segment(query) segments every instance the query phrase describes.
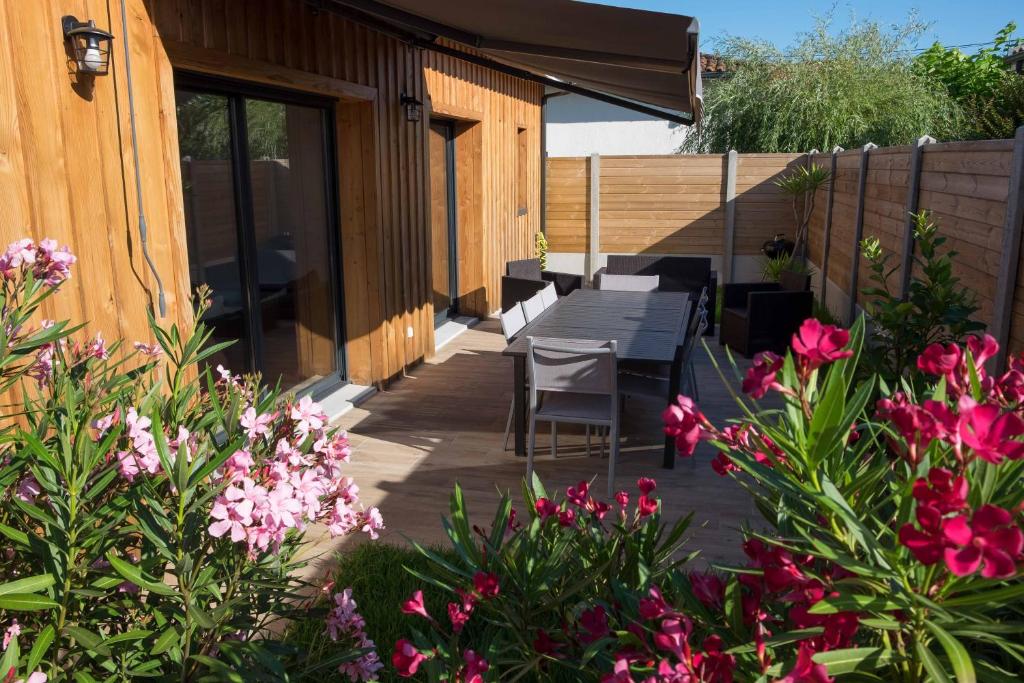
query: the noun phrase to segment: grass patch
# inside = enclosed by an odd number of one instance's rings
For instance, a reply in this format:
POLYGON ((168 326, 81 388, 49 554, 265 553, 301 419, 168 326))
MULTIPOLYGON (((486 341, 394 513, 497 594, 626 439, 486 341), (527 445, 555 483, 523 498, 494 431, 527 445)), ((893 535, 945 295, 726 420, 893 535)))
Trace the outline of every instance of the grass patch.
MULTIPOLYGON (((359 611, 366 621, 366 634, 376 643, 378 653, 385 666, 379 673, 381 682, 409 680, 398 677, 391 665, 390 658, 395 641, 410 636, 414 627, 423 629, 425 625, 421 617, 402 614, 398 606, 416 590, 422 590, 428 611, 439 618, 443 618, 452 596, 418 579, 405 570, 406 566, 421 572, 427 572, 430 562, 413 548, 400 547, 379 542, 361 544, 349 552, 338 555, 338 565, 333 574, 336 592, 351 587, 359 611)), ((290 643, 305 648, 313 662, 327 656, 334 644, 326 636, 324 621, 320 617, 294 623, 287 636, 290 643)), ((447 559, 454 559, 454 553, 448 549, 434 548, 433 550, 447 559)))

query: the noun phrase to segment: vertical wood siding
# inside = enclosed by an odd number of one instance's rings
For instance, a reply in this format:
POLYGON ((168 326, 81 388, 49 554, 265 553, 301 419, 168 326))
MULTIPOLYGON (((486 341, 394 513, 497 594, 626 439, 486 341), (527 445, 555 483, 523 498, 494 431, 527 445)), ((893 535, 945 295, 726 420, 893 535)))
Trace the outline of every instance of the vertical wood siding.
MULTIPOLYGON (((440 58, 333 15, 316 12, 299 0, 123 0, 127 8, 144 202, 150 234, 150 248, 165 285, 170 319, 187 322, 189 287, 173 84, 174 56, 190 49, 231 65, 233 77, 251 72, 258 82, 301 80, 279 78, 282 68, 302 77, 304 89, 317 89, 317 78, 365 86, 371 101, 339 100, 337 130, 340 158, 339 185, 350 375, 359 382, 385 381, 434 350, 425 133, 427 120, 408 122, 398 100, 403 92, 425 101, 428 97, 481 113, 482 222, 480 276, 488 311, 497 307, 503 261, 532 254, 533 233, 539 229, 540 87, 450 58, 440 58), (514 155, 517 124, 531 134, 530 205, 526 216, 516 216, 514 155)), ((155 283, 142 258, 138 229, 119 0, 0 0, 0 206, 0 239, 52 237, 71 246, 80 259, 73 279, 45 315, 89 321, 88 329, 112 338, 147 339, 145 308, 155 296, 155 283), (114 32, 112 74, 76 86, 60 31, 60 16, 71 13, 114 32)))

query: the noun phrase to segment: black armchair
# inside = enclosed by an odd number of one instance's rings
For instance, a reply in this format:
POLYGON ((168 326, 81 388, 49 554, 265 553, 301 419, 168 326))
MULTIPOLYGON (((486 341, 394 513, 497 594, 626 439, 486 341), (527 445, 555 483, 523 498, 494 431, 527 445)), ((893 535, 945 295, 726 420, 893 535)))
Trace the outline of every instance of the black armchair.
POLYGON ((595 280, 605 273, 617 275, 657 275, 659 279, 659 291, 680 292, 689 292, 692 299, 698 296, 704 287, 708 287, 708 324, 707 335, 713 335, 715 327, 715 314, 717 302, 717 272, 711 269, 711 258, 702 257, 664 256, 641 255, 608 255, 606 267, 595 272, 595 280))
POLYGON ((565 296, 577 289, 582 288, 582 276, 568 273, 560 273, 541 270, 539 259, 525 259, 506 262, 506 274, 502 278, 501 290, 502 311, 507 311, 521 301, 528 299, 545 287, 550 282, 554 282, 558 296, 565 296))
POLYGON ((810 290, 810 277, 804 274, 789 272, 783 272, 778 283, 765 282, 725 284, 720 334, 720 344, 729 346, 733 351, 748 357, 758 352, 768 350, 784 354, 792 337, 804 320, 813 314, 813 294, 810 290))

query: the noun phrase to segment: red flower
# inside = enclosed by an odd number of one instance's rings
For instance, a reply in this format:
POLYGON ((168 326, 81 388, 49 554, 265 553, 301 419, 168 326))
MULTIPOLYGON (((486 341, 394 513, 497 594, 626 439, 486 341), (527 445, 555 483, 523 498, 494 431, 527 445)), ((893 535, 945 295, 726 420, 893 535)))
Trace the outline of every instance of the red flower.
POLYGON ((655 645, 660 649, 673 653, 677 659, 685 661, 689 660, 689 649, 688 638, 692 630, 692 624, 687 617, 680 618, 666 618, 661 623, 661 631, 653 636, 655 645))
POLYGON ((457 634, 461 632, 468 621, 470 617, 471 607, 463 609, 463 605, 451 601, 447 606, 447 610, 449 618, 452 624, 453 631, 457 634))
POLYGON ((589 492, 589 487, 587 481, 580 481, 577 487, 567 487, 567 497, 569 501, 582 508, 586 503, 589 492))
POLYGON ((392 656, 392 663, 400 676, 405 677, 411 677, 416 673, 421 663, 427 659, 411 642, 405 639, 402 639, 396 642, 392 656))
POLYGON ((693 664, 695 671, 700 674, 700 680, 713 681, 725 683, 733 681, 733 670, 736 664, 734 656, 722 650, 722 641, 719 636, 713 635, 705 639, 702 645, 704 651, 693 656, 693 664))
POLYGON ((792 348, 798 355, 802 364, 810 371, 824 365, 853 355, 853 350, 843 350, 849 342, 849 331, 830 325, 824 325, 815 318, 806 319, 792 339, 792 348))
POLYGON ((995 338, 987 334, 982 338, 975 336, 968 337, 966 344, 972 356, 976 368, 980 369, 988 359, 992 358, 998 353, 999 345, 995 338))
POLYGON ((533 641, 533 645, 538 654, 552 655, 556 653, 558 649, 562 648, 564 645, 552 639, 544 629, 539 629, 537 638, 533 641))
POLYGON ((557 514, 559 510, 559 506, 553 501, 547 498, 542 497, 537 500, 535 504, 535 509, 537 513, 543 521, 552 516, 557 514))
POLYGON ((421 590, 416 590, 410 598, 401 604, 401 611, 406 614, 417 614, 429 619, 430 616, 425 607, 423 598, 423 594, 421 590))
POLYGON ((480 571, 475 574, 473 579, 476 592, 484 599, 490 599, 496 597, 499 593, 499 584, 498 577, 492 573, 487 573, 480 571))
POLYGON ((944 376, 952 373, 960 363, 962 356, 962 350, 955 344, 950 344, 945 347, 938 343, 933 343, 927 347, 917 360, 917 368, 925 373, 937 376, 944 376))
POLYGON ((618 658, 615 663, 613 673, 602 676, 601 683, 635 683, 635 679, 631 677, 629 660, 625 658, 618 658))
POLYGON ((639 602, 639 613, 642 618, 648 620, 657 619, 671 611, 661 592, 657 586, 652 586, 649 592, 649 597, 641 598, 639 602))
POLYGON ((606 612, 602 606, 598 605, 581 613, 579 621, 580 626, 588 633, 579 633, 580 642, 589 643, 599 640, 610 633, 606 612))
POLYGON ((724 581, 716 574, 712 572, 704 572, 700 573, 692 572, 689 576, 694 596, 703 604, 710 609, 715 609, 721 607, 724 599, 725 585, 724 581))
POLYGON ((960 511, 967 506, 968 482, 963 476, 955 476, 949 469, 932 467, 929 471, 927 478, 919 478, 914 482, 912 492, 913 496, 920 504, 933 507, 942 514, 960 511))
POLYGON ((711 463, 711 466, 714 471, 721 476, 726 476, 731 471, 740 471, 739 467, 735 465, 729 457, 720 451, 711 463))
POLYGON ((637 486, 643 495, 650 495, 651 492, 656 489, 656 482, 653 478, 642 477, 637 480, 637 486))
POLYGON ((466 650, 463 656, 466 666, 463 675, 462 681, 465 683, 482 683, 483 679, 482 674, 488 671, 489 665, 486 659, 478 655, 472 650, 466 650))
POLYGON ((566 527, 571 526, 575 520, 575 512, 572 508, 567 508, 558 515, 559 526, 566 527))
POLYGON ((677 397, 677 402, 667 407, 662 414, 665 434, 675 438, 676 447, 680 456, 687 457, 691 456, 694 452, 698 443, 706 434, 704 427, 709 423, 690 398, 681 395, 677 397))
POLYGON ((586 510, 598 518, 598 520, 602 520, 610 509, 610 505, 602 501, 598 501, 593 498, 589 498, 585 506, 586 510))
POLYGON ((1024 421, 1015 413, 1001 413, 999 406, 991 404, 977 405, 965 408, 963 399, 961 405, 961 416, 959 426, 959 436, 963 444, 971 448, 978 457, 995 464, 1000 463, 1004 457, 1015 460, 1024 456, 1024 443, 1011 440, 1024 434, 1024 421))
POLYGON ((805 641, 800 643, 797 660, 793 669, 783 679, 779 679, 774 683, 832 683, 834 679, 828 676, 826 665, 814 663, 812 658, 815 653, 810 644, 805 641))
POLYGON ((656 498, 649 497, 646 495, 641 495, 638 501, 638 512, 641 518, 654 514, 658 510, 659 500, 656 498))
POLYGON ((628 506, 629 502, 629 494, 625 491, 619 491, 614 496, 616 501, 620 507, 624 510, 628 506))
POLYGON ((759 399, 765 396, 768 390, 777 387, 776 379, 777 373, 782 369, 783 359, 775 353, 768 351, 755 354, 752 365, 748 370, 746 376, 742 383, 742 391, 755 399, 759 399))
POLYGON ((940 560, 947 544, 942 532, 942 515, 936 508, 926 505, 919 504, 916 510, 916 517, 921 530, 916 529, 912 523, 906 523, 900 529, 898 535, 901 544, 908 548, 918 561, 926 565, 934 564, 940 560))
POLYGON ((970 521, 963 515, 946 520, 943 525, 943 534, 952 546, 945 549, 944 559, 951 572, 958 576, 967 576, 974 573, 980 566, 982 576, 991 579, 1001 579, 1013 577, 1016 572, 1016 563, 1021 557, 1021 553, 1024 548, 1024 534, 1014 522, 1010 512, 994 505, 983 505, 974 512, 970 521))

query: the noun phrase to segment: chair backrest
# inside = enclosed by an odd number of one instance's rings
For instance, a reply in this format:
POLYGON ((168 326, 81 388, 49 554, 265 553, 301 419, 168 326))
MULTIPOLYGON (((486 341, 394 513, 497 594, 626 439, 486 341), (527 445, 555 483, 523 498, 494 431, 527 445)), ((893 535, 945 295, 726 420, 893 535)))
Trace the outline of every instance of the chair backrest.
POLYGON ((521 305, 517 305, 504 312, 500 313, 500 320, 503 333, 507 342, 511 340, 516 334, 526 326, 527 322, 521 305))
POLYGON ((547 308, 557 303, 558 298, 555 285, 552 281, 540 292, 544 306, 547 308))
POLYGON ((789 291, 805 291, 810 289, 810 275, 806 273, 802 273, 784 270, 779 273, 779 282, 781 289, 789 291))
POLYGON ((540 263, 539 259, 524 259, 511 261, 506 263, 506 275, 517 278, 531 280, 541 281, 542 279, 540 263))
POLYGON ((566 392, 609 396, 613 400, 617 394, 617 344, 614 340, 605 342, 589 340, 552 339, 528 337, 528 352, 527 356, 531 406, 536 407, 539 392, 566 392))
POLYGON ((704 286, 702 288, 697 302, 698 308, 705 309, 709 300, 708 287, 704 286))
POLYGON ((660 291, 684 291, 695 292, 710 282, 711 266, 711 259, 706 257, 657 256, 644 255, 608 255, 606 270, 608 274, 658 276, 660 280, 659 287, 660 291))
POLYGON ((604 273, 598 281, 598 289, 604 290, 615 291, 652 292, 658 290, 659 284, 659 276, 620 275, 610 274, 604 273))
POLYGON ((521 303, 523 313, 527 323, 531 322, 541 315, 545 309, 542 294, 543 293, 539 292, 521 303))
POLYGON ((689 334, 684 344, 682 360, 684 369, 692 360, 697 341, 703 337, 708 327, 707 314, 706 310, 702 312, 700 310, 695 317, 696 324, 689 334))

